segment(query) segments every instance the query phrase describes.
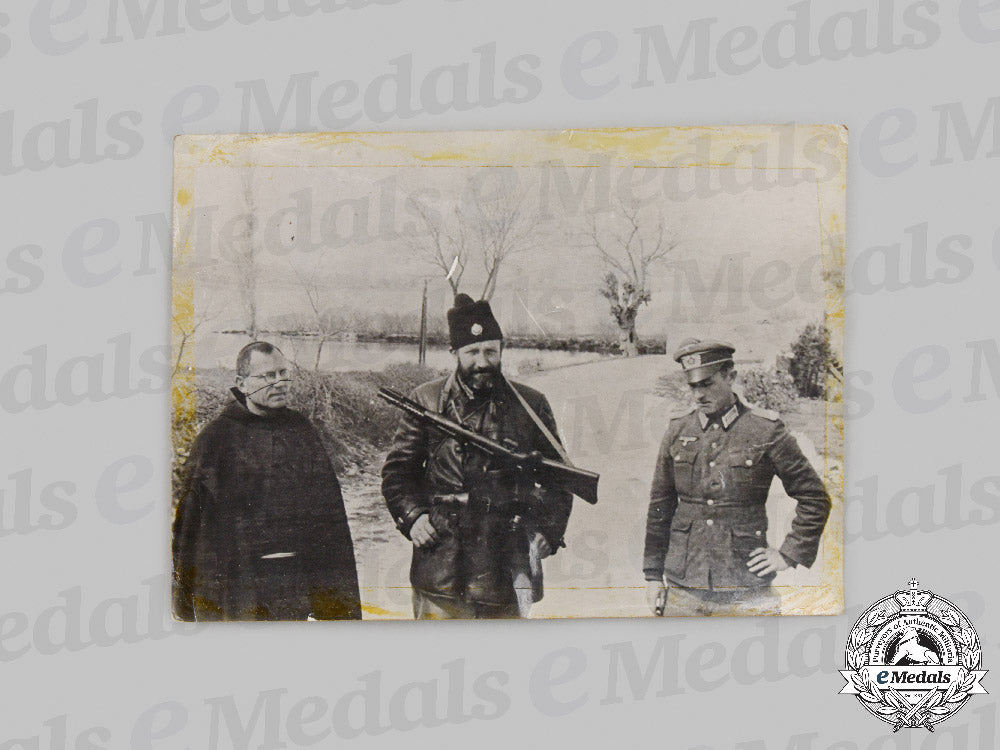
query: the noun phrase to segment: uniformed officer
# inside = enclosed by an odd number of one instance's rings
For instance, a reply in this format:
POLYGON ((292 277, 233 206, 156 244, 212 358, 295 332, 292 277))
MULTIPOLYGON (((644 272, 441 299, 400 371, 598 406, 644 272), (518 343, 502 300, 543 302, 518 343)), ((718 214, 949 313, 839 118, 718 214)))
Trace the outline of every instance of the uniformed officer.
POLYGON ((776 413, 743 403, 731 389, 737 375, 733 361, 734 347, 724 341, 687 339, 674 354, 684 372, 696 404, 671 418, 657 458, 647 518, 644 559, 648 601, 655 614, 678 615, 745 614, 778 614, 781 600, 770 584, 778 572, 797 565, 812 566, 832 504, 823 483, 776 413), (778 475, 788 495, 798 502, 791 530, 778 548, 768 545, 766 503, 773 476, 778 475))

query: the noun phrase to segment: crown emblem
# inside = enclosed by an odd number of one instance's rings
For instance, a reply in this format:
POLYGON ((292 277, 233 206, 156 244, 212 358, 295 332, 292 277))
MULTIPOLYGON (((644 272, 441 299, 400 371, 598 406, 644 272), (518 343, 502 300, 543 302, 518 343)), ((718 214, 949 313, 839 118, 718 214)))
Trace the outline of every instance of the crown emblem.
POLYGON ((483 329, 482 324, 476 323, 471 326, 471 334, 474 336, 478 336, 483 333, 483 329))
POLYGON ((901 615, 925 614, 927 610, 928 605, 933 598, 933 594, 928 591, 918 591, 919 583, 914 577, 908 581, 909 591, 898 590, 894 595, 895 600, 901 605, 901 615))

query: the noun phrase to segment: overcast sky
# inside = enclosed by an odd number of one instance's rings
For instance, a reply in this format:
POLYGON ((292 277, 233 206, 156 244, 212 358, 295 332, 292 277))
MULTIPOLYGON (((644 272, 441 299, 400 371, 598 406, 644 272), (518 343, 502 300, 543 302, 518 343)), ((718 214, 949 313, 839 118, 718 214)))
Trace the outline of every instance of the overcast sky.
MULTIPOLYGON (((595 220, 605 241, 626 229, 620 213, 626 185, 645 203, 640 214, 646 241, 653 241, 660 220, 677 247, 651 271, 652 300, 638 316, 639 334, 658 337, 681 330, 732 332, 752 337, 760 324, 781 322, 784 328, 822 319, 823 306, 817 191, 814 183, 719 191, 720 171, 697 167, 673 170, 620 168, 566 169, 557 174, 547 167, 351 166, 233 168, 228 166, 200 166, 194 171, 195 201, 200 217, 210 217, 209 232, 191 234, 197 260, 233 256, 228 248, 245 241, 247 212, 254 212, 260 324, 265 326, 277 316, 310 311, 298 278, 307 277, 321 282, 325 307, 335 310, 418 312, 422 279, 430 276, 431 315, 444 315, 452 295, 440 271, 422 260, 414 245, 427 247, 430 239, 413 209, 414 201, 452 220, 457 206, 489 198, 501 183, 510 194, 521 195, 527 214, 541 214, 529 247, 508 259, 501 270, 493 304, 505 330, 580 336, 610 330, 607 302, 596 293, 605 270, 586 233, 595 220), (696 184, 716 194, 687 197, 696 184)), ((231 263, 219 263, 198 273, 195 304, 221 309, 211 328, 241 327, 245 322, 238 303, 237 276, 231 263)), ((461 289, 478 298, 484 280, 481 266, 473 251, 461 289)), ((752 177, 748 169, 727 176, 745 183, 752 177)))

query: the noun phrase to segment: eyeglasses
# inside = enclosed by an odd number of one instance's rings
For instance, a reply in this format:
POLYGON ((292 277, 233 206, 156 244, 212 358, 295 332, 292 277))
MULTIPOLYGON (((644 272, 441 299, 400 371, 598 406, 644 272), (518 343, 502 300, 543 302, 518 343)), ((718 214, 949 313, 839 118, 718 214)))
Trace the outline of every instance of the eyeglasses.
POLYGON ((251 375, 246 376, 246 379, 258 379, 270 384, 275 384, 279 382, 289 381, 289 370, 285 369, 274 371, 269 371, 264 373, 251 375))

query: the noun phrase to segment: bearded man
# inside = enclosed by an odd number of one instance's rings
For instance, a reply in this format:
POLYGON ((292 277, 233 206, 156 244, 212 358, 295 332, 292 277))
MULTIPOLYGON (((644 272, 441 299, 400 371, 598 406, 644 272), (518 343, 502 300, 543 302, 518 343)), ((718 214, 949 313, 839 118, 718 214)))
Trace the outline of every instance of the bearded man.
MULTIPOLYGON (((404 413, 382 470, 382 492, 395 524, 413 546, 410 578, 416 619, 505 618, 527 616, 531 604, 542 597, 541 560, 560 549, 573 502, 570 492, 537 487, 530 474, 499 465, 494 459, 434 431, 414 417, 404 413)), ((488 302, 459 294, 448 314, 451 349, 457 360, 451 375, 424 383, 409 396, 422 406, 517 451, 536 452, 559 461, 557 429, 549 403, 539 391, 505 379, 502 373, 503 334, 488 302)))

